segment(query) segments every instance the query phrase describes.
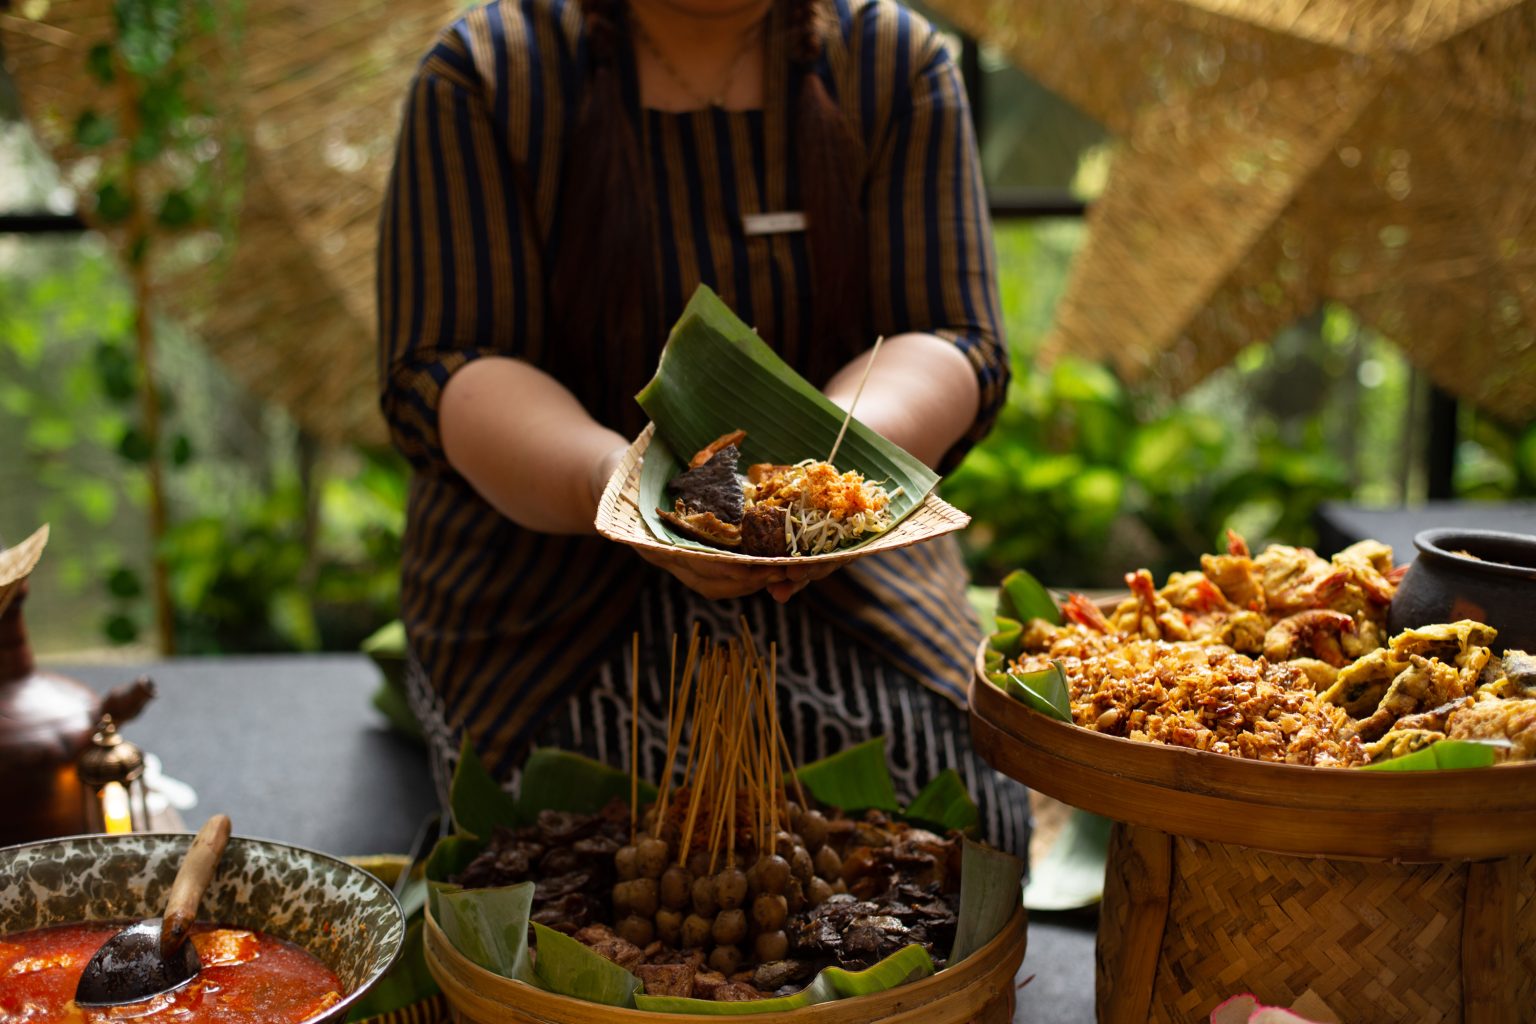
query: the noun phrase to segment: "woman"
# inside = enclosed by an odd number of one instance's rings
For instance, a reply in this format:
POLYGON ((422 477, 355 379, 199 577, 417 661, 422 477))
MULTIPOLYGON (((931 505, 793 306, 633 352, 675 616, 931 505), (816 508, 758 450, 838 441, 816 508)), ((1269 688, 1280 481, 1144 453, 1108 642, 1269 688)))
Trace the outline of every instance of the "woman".
POLYGON ((433 742, 441 787, 464 734, 499 775, 512 775, 531 744, 572 747, 619 765, 628 761, 627 637, 643 636, 642 757, 653 778, 660 770, 668 645, 695 624, 725 636, 746 616, 759 642, 779 644, 781 699, 797 760, 809 760, 871 735, 887 735, 896 780, 910 791, 944 767, 957 767, 984 803, 993 839, 1018 848, 1028 833, 1023 793, 970 755, 962 694, 979 628, 964 598, 965 575, 952 540, 860 560, 822 580, 769 563, 747 571, 637 555, 595 536, 597 495, 644 418, 633 397, 653 371, 668 330, 698 282, 708 283, 795 367, 846 407, 876 336, 887 338, 858 405, 860 419, 934 466, 951 466, 990 425, 1009 380, 993 278, 990 231, 965 97, 955 65, 934 30, 902 7, 882 0, 529 0, 480 6, 441 34, 412 84, 383 217, 379 271, 382 406, 396 444, 413 465, 401 598, 413 653, 412 698, 433 742))

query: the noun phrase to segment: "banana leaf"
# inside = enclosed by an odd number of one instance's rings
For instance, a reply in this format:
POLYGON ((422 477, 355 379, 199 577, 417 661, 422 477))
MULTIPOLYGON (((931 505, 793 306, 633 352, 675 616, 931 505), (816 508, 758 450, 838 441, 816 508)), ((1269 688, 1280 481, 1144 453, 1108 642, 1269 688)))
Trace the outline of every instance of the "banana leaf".
POLYGON ((900 811, 886 759, 884 737, 876 737, 812 763, 802 766, 794 773, 804 788, 821 803, 849 812, 873 808, 893 813, 900 811))
POLYGON ((1003 579, 998 592, 997 615, 1024 624, 1034 618, 1041 618, 1055 625, 1062 625, 1062 617, 1059 607, 1046 588, 1032 574, 1020 569, 1012 572, 1003 579))
POLYGON ((996 629, 988 637, 990 651, 994 652, 1005 658, 1015 658, 1021 653, 1024 628, 1024 623, 999 613, 995 621, 996 629))
POLYGON ((903 811, 905 817, 936 827, 941 831, 956 830, 966 833, 972 833, 980 823, 979 810, 955 769, 946 769, 931 780, 903 811))
POLYGON ((999 684, 1006 693, 1038 712, 1061 721, 1071 722, 1068 684, 1060 661, 1053 661, 1051 667, 1030 673, 1003 672, 999 684))
POLYGON ((907 946, 865 970, 853 972, 837 967, 825 968, 803 989, 788 996, 738 1002, 727 1002, 679 997, 637 995, 635 1001, 637 1008, 659 1012, 686 1013, 702 1015, 732 1015, 780 1013, 817 1003, 878 993, 933 974, 934 966, 931 958, 922 947, 914 944, 907 946))
POLYGON ((434 883, 429 898, 430 912, 452 945, 475 964, 498 975, 545 988, 534 971, 527 949, 528 926, 534 892, 534 882, 509 886, 470 890, 434 883))
POLYGON ((1020 882, 1024 868, 1023 861, 1017 856, 965 839, 962 852, 960 904, 955 942, 948 963, 953 966, 981 948, 1001 931, 1021 903, 1020 882))
POLYGON ((1489 740, 1457 740, 1445 739, 1408 754, 1362 766, 1364 770, 1389 771, 1451 770, 1488 767, 1494 764, 1499 750, 1510 746, 1509 741, 1489 740))
POLYGON ((536 935, 537 959, 533 970, 548 990, 560 993, 578 993, 586 1000, 616 1007, 627 1007, 634 1004, 634 996, 643 988, 638 978, 622 967, 606 959, 575 939, 535 922, 532 926, 536 935))
POLYGON ((496 825, 512 827, 521 823, 515 799, 498 784, 484 767, 466 734, 461 746, 458 763, 450 787, 450 807, 456 832, 484 839, 489 838, 496 825))
MULTIPOLYGON (((708 551, 720 550, 675 533, 655 511, 673 507, 665 485, 681 471, 687 459, 716 438, 738 428, 748 432, 741 446, 743 466, 759 462, 792 463, 808 458, 824 459, 831 451, 846 414, 785 363, 707 287, 700 284, 674 329, 661 356, 656 374, 636 398, 657 428, 643 461, 640 483, 640 511, 653 535, 682 547, 708 551)), ((839 469, 859 471, 867 480, 882 482, 891 497, 890 512, 897 523, 920 505, 940 480, 924 463, 854 419, 836 455, 839 469)))
MULTIPOLYGON (((531 753, 524 767, 516 805, 518 821, 532 823, 540 811, 547 809, 589 814, 598 812, 613 798, 617 797, 629 803, 631 782, 629 773, 575 753, 551 748, 538 748, 531 753)), ((657 795, 656 787, 642 779, 638 784, 638 796, 642 805, 654 801, 657 795)))
POLYGON ((435 844, 424 866, 424 877, 430 882, 445 883, 450 878, 459 874, 484 850, 488 841, 469 835, 450 835, 442 838, 435 844))
POLYGON ((1029 910, 1060 911, 1077 909, 1097 903, 1102 900, 1111 821, 1075 808, 1054 842, 1039 863, 1031 865, 1030 876, 1024 890, 1024 904, 1029 910))

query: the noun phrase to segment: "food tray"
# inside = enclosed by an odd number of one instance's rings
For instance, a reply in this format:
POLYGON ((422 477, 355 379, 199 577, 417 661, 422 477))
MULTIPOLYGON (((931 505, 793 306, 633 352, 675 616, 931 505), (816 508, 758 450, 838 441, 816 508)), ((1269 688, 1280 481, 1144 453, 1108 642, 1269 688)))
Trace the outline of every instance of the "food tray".
MULTIPOLYGON (((1027 915, 1021 904, 998 935, 961 963, 914 982, 871 995, 823 1002, 787 1012, 732 1015, 729 1020, 849 1024, 872 1021, 901 1024, 1011 1024, 1014 1006, 1014 978, 1025 954, 1027 915)), ((473 963, 454 948, 429 912, 426 919, 425 949, 428 966, 463 1024, 680 1024, 698 1024, 723 1019, 715 1016, 656 1012, 614 1007, 547 992, 493 973, 473 963)))
POLYGON ((678 545, 655 535, 642 518, 639 502, 641 467, 656 427, 649 423, 623 456, 603 491, 594 525, 602 536, 638 549, 701 562, 723 563, 764 568, 783 568, 807 566, 838 566, 876 552, 892 550, 924 542, 964 528, 970 523, 970 517, 931 492, 917 508, 882 535, 857 546, 820 555, 774 558, 746 555, 724 550, 704 550, 678 545))
POLYGON ((970 698, 972 735, 978 752, 999 771, 1064 802, 1112 819, 1180 835, 1279 852, 1328 857, 1358 857, 1427 862, 1536 853, 1536 763, 1516 763, 1469 770, 1421 772, 1377 772, 1259 762, 1226 755, 1111 736, 1049 718, 1022 705, 985 680, 985 642, 978 651, 970 698))

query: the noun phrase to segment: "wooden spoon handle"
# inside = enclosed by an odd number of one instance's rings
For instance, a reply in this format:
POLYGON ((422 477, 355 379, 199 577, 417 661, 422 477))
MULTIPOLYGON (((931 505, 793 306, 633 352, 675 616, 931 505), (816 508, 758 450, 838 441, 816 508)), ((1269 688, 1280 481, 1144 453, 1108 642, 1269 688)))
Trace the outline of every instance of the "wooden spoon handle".
POLYGON ((182 945, 195 918, 201 900, 225 848, 231 829, 230 819, 225 814, 215 814, 205 823, 196 836, 181 865, 173 882, 164 913, 161 936, 161 955, 167 959, 182 945))

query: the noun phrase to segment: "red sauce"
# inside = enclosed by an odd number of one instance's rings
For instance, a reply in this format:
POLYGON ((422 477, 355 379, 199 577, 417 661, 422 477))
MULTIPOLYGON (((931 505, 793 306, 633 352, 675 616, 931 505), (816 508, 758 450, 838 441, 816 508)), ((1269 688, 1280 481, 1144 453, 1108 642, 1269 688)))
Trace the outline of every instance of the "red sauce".
POLYGON ((7 1024, 104 1024, 131 1021, 135 1024, 302 1024, 341 1000, 339 978, 314 956, 293 945, 261 933, 197 924, 192 935, 203 967, 198 976, 182 989, 144 1002, 108 1009, 82 1009, 72 1001, 78 981, 90 958, 122 925, 96 923, 56 927, 0 936, 0 1022, 7 1024))

